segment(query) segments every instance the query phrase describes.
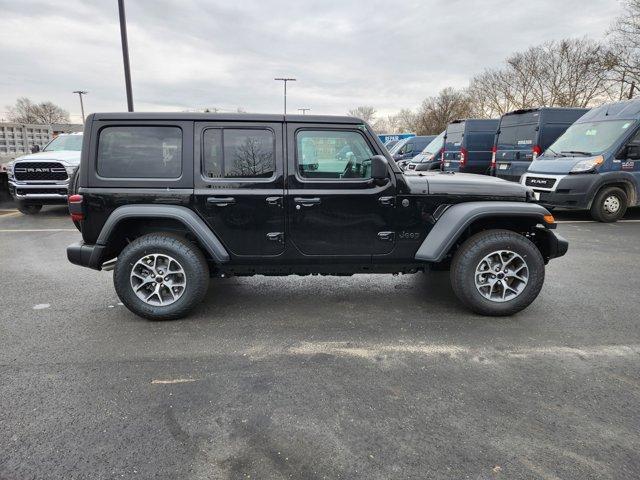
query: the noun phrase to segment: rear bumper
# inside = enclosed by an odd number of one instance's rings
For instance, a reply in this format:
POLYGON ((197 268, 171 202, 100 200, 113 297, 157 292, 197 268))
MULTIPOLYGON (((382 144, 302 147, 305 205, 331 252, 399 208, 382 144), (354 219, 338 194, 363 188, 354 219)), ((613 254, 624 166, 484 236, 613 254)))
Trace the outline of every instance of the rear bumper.
POLYGON ((69 261, 73 264, 97 270, 101 270, 102 260, 105 246, 99 245, 89 245, 81 241, 68 246, 67 249, 67 256, 69 261))

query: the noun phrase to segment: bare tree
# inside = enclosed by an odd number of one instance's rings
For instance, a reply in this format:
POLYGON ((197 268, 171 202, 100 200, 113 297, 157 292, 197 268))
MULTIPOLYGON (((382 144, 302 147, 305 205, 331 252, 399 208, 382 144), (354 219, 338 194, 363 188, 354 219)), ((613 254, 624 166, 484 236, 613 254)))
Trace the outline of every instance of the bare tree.
POLYGON ((273 152, 267 148, 266 150, 259 138, 252 137, 247 137, 244 143, 236 148, 234 155, 233 171, 228 173, 229 176, 236 176, 240 177, 253 176, 270 176, 273 171, 273 152))
POLYGON ((366 105, 364 106, 360 106, 354 109, 348 111, 348 115, 351 116, 357 117, 363 120, 368 123, 372 123, 375 121, 377 110, 372 106, 366 105))
POLYGON ((607 46, 589 39, 567 39, 548 42, 511 55, 506 61, 504 67, 497 69, 490 69, 472 78, 469 87, 469 94, 473 100, 476 115, 484 117, 495 117, 512 110, 544 106, 559 107, 586 107, 611 98, 611 71, 615 63, 607 46))
POLYGON ((41 102, 36 104, 26 97, 22 97, 17 99, 15 106, 8 106, 8 119, 13 122, 19 123, 40 124, 65 123, 69 123, 69 113, 65 110, 49 101, 41 102))
POLYGON ((623 14, 615 20, 608 34, 611 46, 610 53, 610 59, 612 66, 615 94, 618 99, 630 98, 634 95, 634 91, 640 88, 640 0, 626 0, 623 14))
POLYGON ((415 130, 418 135, 440 134, 452 120, 457 119, 468 118, 472 116, 473 111, 471 98, 466 91, 458 90, 449 87, 444 89, 436 97, 429 97, 424 100, 416 116, 415 130))

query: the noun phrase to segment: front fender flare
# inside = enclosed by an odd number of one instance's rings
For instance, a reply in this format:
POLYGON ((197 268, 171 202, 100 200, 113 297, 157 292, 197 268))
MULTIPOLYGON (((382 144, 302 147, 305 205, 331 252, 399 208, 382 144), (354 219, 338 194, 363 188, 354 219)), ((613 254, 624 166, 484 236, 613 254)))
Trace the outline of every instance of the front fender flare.
POLYGON ((183 206, 169 205, 146 205, 127 205, 116 208, 107 219, 98 237, 96 244, 106 246, 112 233, 120 222, 126 219, 137 218, 166 218, 175 220, 181 223, 197 238, 200 243, 217 263, 225 263, 230 260, 230 256, 221 242, 201 218, 191 210, 183 206))
POLYGON ((479 201, 473 202, 458 203, 448 208, 439 218, 415 254, 416 260, 436 263, 442 261, 451 248, 463 233, 474 221, 484 218, 517 217, 517 218, 528 217, 538 220, 541 224, 545 224, 543 217, 551 213, 539 204, 520 202, 479 201))

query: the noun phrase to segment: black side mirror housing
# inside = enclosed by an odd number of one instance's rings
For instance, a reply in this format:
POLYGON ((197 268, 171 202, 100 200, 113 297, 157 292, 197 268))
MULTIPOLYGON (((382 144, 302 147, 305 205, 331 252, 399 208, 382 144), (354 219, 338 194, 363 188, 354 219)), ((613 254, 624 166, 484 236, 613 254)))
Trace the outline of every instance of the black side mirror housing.
POLYGON ((388 160, 384 156, 380 155, 376 155, 371 158, 371 175, 374 180, 385 180, 388 176, 388 160))
POLYGON ((36 153, 40 152, 40 147, 38 144, 34 144, 31 149, 31 153, 36 153))

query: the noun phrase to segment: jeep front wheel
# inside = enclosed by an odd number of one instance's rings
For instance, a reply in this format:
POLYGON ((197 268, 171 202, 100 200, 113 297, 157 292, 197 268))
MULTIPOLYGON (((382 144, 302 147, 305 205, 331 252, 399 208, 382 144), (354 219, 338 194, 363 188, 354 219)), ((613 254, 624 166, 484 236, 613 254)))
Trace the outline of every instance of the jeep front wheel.
POLYGON ((118 257, 114 272, 114 284, 117 295, 126 307, 137 315, 152 320, 170 320, 184 317, 204 299, 207 290, 209 279, 208 265, 201 250, 182 237, 162 234, 148 234, 137 239, 125 247, 118 257))
POLYGON ((622 218, 626 212, 628 205, 628 200, 625 191, 618 187, 605 187, 596 196, 590 210, 592 218, 600 222, 614 222, 622 218))
POLYGON ((475 312, 484 315, 501 316, 512 315, 522 310, 532 303, 538 295, 544 282, 545 268, 543 257, 537 247, 523 235, 508 230, 489 230, 478 233, 466 240, 455 254, 450 271, 452 287, 455 294, 466 306, 475 312))

